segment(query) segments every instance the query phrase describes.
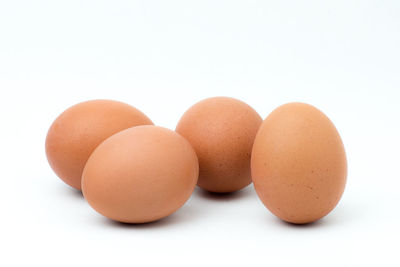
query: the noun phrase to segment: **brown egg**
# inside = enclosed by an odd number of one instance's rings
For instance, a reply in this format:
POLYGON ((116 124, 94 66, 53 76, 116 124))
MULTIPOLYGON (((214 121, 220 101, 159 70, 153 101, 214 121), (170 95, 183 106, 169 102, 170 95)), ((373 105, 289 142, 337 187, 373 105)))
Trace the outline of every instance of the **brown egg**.
POLYGON ((82 190, 85 197, 91 206, 102 215, 117 221, 129 223, 142 223, 154 221, 169 215, 181 207, 191 195, 197 182, 199 169, 197 157, 191 145, 181 136, 175 132, 161 127, 153 126, 138 126, 120 132, 110 137, 97 147, 88 160, 83 173, 82 184, 82 190))
POLYGON ((237 191, 243 188, 251 183, 250 162, 251 152, 254 139, 262 120, 256 111, 244 102, 232 98, 224 97, 215 97, 201 101, 194 105, 183 115, 176 128, 176 131, 183 136, 191 143, 195 150, 199 159, 200 170, 198 186, 208 191, 221 193, 237 191))
POLYGON ((67 184, 77 189, 81 190, 81 178, 83 169, 89 156, 98 145, 107 138, 120 131, 135 126, 153 124, 149 118, 137 109, 124 103, 108 100, 92 100, 75 105, 64 111, 52 124, 48 132, 45 145, 48 162, 56 174, 67 184))
POLYGON ((266 207, 279 218, 290 223, 300 224, 313 222, 327 215, 337 204, 341 197, 345 187, 347 172, 347 165, 344 147, 341 139, 333 123, 320 111, 314 107, 303 103, 289 103, 278 108, 271 113, 262 124, 257 134, 253 147, 251 163, 252 176, 256 192, 266 207))

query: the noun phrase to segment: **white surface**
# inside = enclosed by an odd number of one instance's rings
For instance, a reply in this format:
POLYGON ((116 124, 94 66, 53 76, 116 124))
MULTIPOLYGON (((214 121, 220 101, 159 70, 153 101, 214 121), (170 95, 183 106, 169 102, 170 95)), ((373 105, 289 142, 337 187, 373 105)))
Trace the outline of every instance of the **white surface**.
POLYGON ((0 197, 2 218, 0 222, 1 266, 279 266, 399 266, 400 184, 399 178, 400 125, 400 2, 395 0, 281 1, 162 1, 146 0, 84 1, 80 0, 60 1, 14 1, 0 0, 0 42, 1 190, 0 197), (44 152, 45 136, 48 128, 57 115, 72 104, 93 98, 110 98, 130 103, 145 112, 156 124, 173 129, 183 112, 194 103, 204 98, 218 95, 236 97, 250 104, 264 117, 277 106, 290 101, 308 102, 323 110, 337 126, 346 146, 349 166, 348 184, 340 205, 324 219, 314 224, 298 227, 282 223, 266 210, 251 187, 231 196, 211 196, 198 190, 180 211, 160 222, 138 226, 126 226, 111 222, 94 212, 79 194, 62 183, 48 167, 44 152))

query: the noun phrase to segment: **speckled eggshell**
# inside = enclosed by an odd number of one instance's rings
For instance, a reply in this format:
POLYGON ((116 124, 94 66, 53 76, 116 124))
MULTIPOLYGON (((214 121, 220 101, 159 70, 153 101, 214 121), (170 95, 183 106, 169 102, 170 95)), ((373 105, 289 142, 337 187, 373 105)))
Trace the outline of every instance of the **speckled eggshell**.
POLYGON ((113 220, 128 223, 144 223, 157 220, 169 215, 178 209, 189 199, 197 182, 199 169, 196 153, 186 139, 175 132, 161 127, 153 126, 137 126, 118 133, 110 137, 97 147, 88 160, 83 173, 82 184, 82 192, 89 204, 99 213, 113 220))
POLYGON ((338 132, 332 122, 320 111, 311 105, 300 103, 290 103, 279 107, 268 116, 262 124, 255 139, 252 154, 251 165, 252 177, 257 194, 268 209, 279 218, 290 223, 301 224, 313 222, 327 215, 338 203, 344 190, 347 176, 347 165, 344 147, 338 132))
POLYGON ((107 138, 120 131, 138 125, 146 125, 153 124, 151 120, 139 110, 127 104, 121 102, 109 100, 90 100, 92 101, 83 102, 73 106, 64 111, 52 124, 47 134, 45 146, 47 158, 50 165, 56 174, 67 184, 79 190, 81 189, 81 178, 83 169, 89 156, 98 145, 107 138))
POLYGON ((183 136, 191 143, 195 150, 199 159, 200 170, 198 186, 206 190, 213 192, 224 193, 236 191, 245 187, 251 183, 250 162, 251 152, 254 139, 262 119, 255 110, 245 103, 236 99, 225 97, 214 97, 199 102, 186 111, 180 120, 175 130, 183 136))

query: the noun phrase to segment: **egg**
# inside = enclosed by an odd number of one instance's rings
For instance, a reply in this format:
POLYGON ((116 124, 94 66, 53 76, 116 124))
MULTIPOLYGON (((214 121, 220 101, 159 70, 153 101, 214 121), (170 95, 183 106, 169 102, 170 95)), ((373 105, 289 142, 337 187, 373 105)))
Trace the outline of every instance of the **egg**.
POLYGON ((225 193, 237 191, 245 187, 251 183, 250 160, 253 142, 258 129, 262 121, 261 117, 255 110, 245 103, 236 99, 225 97, 216 97, 206 99, 195 104, 186 111, 180 120, 175 130, 188 140, 196 151, 199 161, 200 171, 199 175, 198 186, 208 191, 220 193, 225 193))
POLYGON ((252 177, 257 194, 266 207, 279 218, 290 223, 301 224, 313 222, 327 215, 338 203, 343 193, 345 187, 347 174, 347 164, 344 146, 337 130, 329 118, 316 108, 310 105, 302 103, 290 103, 279 107, 270 114, 262 124, 256 136, 252 151, 251 166, 252 177))
POLYGON ((137 126, 120 132, 107 139, 97 147, 88 160, 83 172, 82 181, 82 192, 89 204, 99 213, 113 220, 128 223, 144 223, 154 221, 167 216, 179 209, 188 199, 191 195, 197 182, 199 169, 196 153, 186 139, 175 132, 161 127, 153 126, 137 126))
POLYGON ((122 130, 139 125, 148 125, 153 123, 147 116, 137 109, 127 104, 121 102, 108 100, 93 100, 80 103, 69 108, 56 118, 49 130, 46 138, 45 147, 47 158, 50 165, 56 174, 67 184, 79 190, 81 189, 81 178, 83 169, 90 155, 97 146, 103 141, 112 135, 122 130))

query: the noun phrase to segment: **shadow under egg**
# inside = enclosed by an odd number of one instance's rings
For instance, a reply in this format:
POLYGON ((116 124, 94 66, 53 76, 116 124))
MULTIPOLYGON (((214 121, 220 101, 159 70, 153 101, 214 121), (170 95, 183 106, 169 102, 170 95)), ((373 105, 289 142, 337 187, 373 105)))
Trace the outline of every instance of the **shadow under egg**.
POLYGON ((197 195, 205 199, 215 201, 232 201, 240 199, 242 199, 249 196, 255 192, 251 191, 249 187, 244 188, 238 191, 232 192, 222 193, 212 192, 202 189, 198 187, 195 191, 197 195))

